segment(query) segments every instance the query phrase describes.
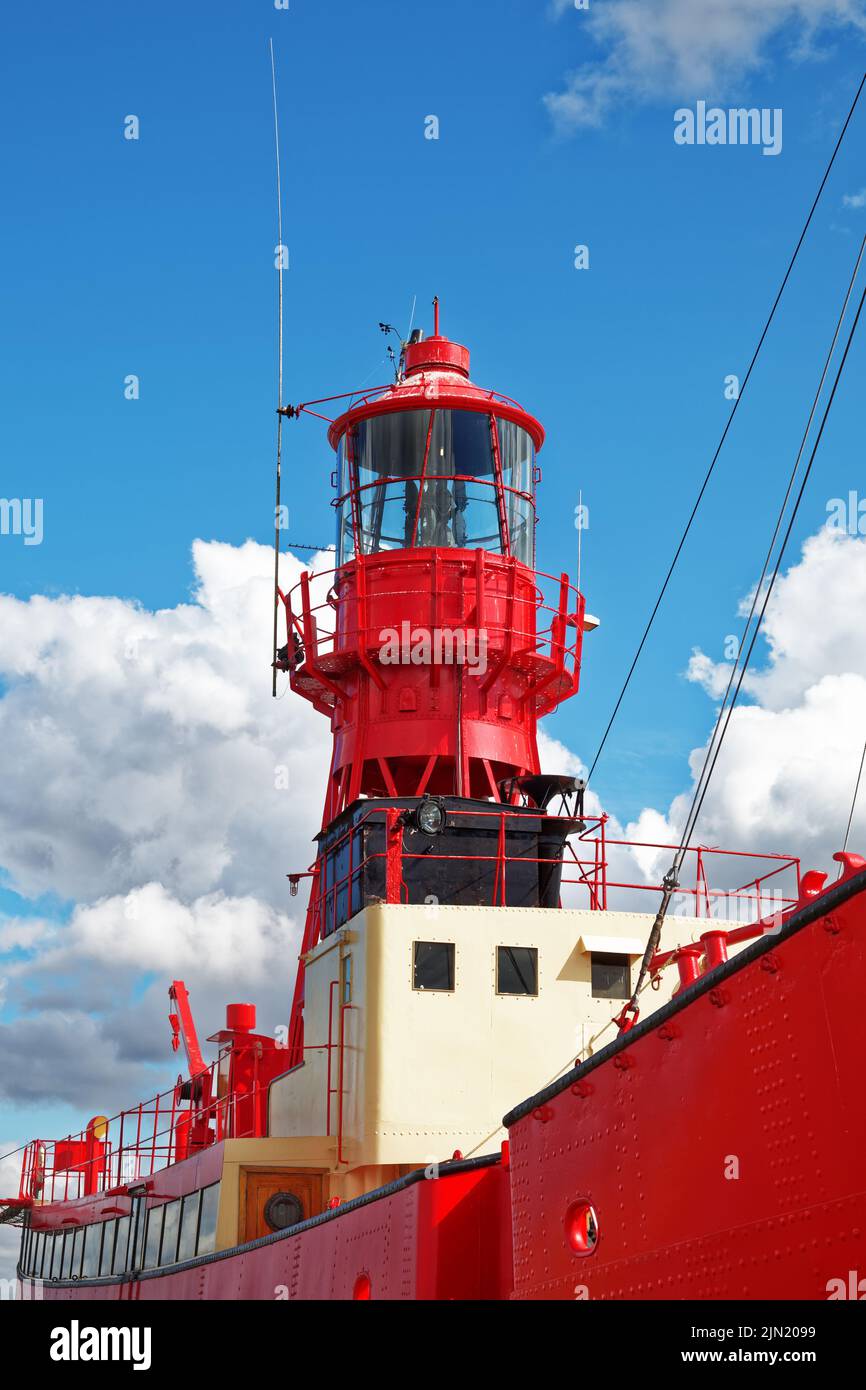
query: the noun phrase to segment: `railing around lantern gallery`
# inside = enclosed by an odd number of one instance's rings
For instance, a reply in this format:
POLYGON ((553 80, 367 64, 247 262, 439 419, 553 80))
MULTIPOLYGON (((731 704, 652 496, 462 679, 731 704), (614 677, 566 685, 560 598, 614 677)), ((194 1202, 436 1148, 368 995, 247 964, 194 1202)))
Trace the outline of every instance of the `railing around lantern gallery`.
MULTIPOLYGON (((305 572, 291 590, 279 592, 286 611, 288 665, 298 676, 307 677, 333 696, 340 695, 341 661, 354 656, 367 669, 383 642, 381 625, 371 621, 370 610, 374 602, 378 611, 399 615, 404 604, 411 604, 411 629, 423 623, 421 604, 429 601, 435 632, 457 631, 470 620, 475 633, 482 634, 491 658, 487 673, 479 676, 483 688, 495 677, 505 659, 525 668, 530 676, 527 693, 539 698, 556 677, 564 673, 575 690, 579 673, 586 600, 565 574, 554 576, 510 563, 479 549, 459 552, 472 576, 466 590, 441 591, 441 565, 431 563, 428 574, 429 588, 383 585, 379 563, 394 560, 395 571, 410 558, 414 561, 418 551, 388 551, 311 575, 305 572), (354 577, 353 611, 357 616, 353 626, 337 622, 338 586, 349 573, 354 577), (488 588, 487 577, 495 567, 507 587, 497 593, 488 588), (375 591, 367 589, 367 567, 376 566, 375 591), (311 589, 327 583, 325 597, 314 603, 311 589), (448 599, 460 601, 460 614, 447 614, 448 599), (471 614, 462 611, 465 601, 471 602, 471 614)), ((446 561, 454 556, 445 551, 446 561)))
MULTIPOLYGON (((448 825, 486 830, 491 853, 435 853, 435 838, 426 838, 419 853, 404 844, 407 806, 376 799, 371 808, 356 816, 340 835, 331 839, 307 874, 314 879, 310 910, 318 916, 318 935, 328 935, 363 907, 372 883, 376 899, 390 903, 410 902, 406 865, 424 865, 424 879, 415 885, 416 901, 428 901, 438 866, 478 866, 479 873, 461 879, 470 895, 456 900, 492 906, 506 905, 510 866, 523 872, 534 864, 537 875, 548 874, 554 862, 549 856, 508 853, 509 834, 529 827, 525 809, 488 803, 468 808, 447 807, 448 825), (383 828, 378 849, 363 832, 366 826, 383 828)), ((698 846, 689 848, 672 914, 747 923, 794 908, 800 897, 800 859, 790 856, 698 846), (733 870, 745 863, 755 872, 739 883, 733 870)), ((646 894, 658 896, 662 890, 661 879, 676 849, 674 845, 631 841, 607 835, 607 816, 584 817, 564 845, 560 894, 554 906, 587 907, 591 910, 651 910, 646 894), (659 861, 658 876, 648 871, 642 882, 611 873, 613 864, 639 863, 641 857, 659 861)), ((294 893, 302 874, 289 875, 294 893)))

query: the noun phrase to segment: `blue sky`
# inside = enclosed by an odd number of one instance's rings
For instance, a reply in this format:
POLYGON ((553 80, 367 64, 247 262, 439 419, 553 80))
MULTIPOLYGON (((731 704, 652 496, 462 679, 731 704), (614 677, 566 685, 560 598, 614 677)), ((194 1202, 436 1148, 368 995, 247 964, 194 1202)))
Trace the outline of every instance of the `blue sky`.
MULTIPOLYGON (((4 325, 6 348, 0 494, 44 499, 44 543, 0 539, 0 591, 19 597, 105 594, 171 610, 191 595, 191 543, 272 538, 275 372, 275 199, 268 37, 275 39, 283 156, 284 234, 292 263, 285 279, 285 397, 306 400, 389 378, 378 320, 406 327, 416 298, 416 322, 429 329, 433 294, 441 295, 443 330, 471 348, 474 379, 518 398, 546 425, 537 550, 540 569, 575 568, 577 537, 572 518, 580 490, 591 514, 582 556, 588 605, 603 625, 586 640, 583 693, 548 722, 548 732, 586 759, 594 750, 698 485, 730 409, 723 379, 745 368, 864 65, 863 28, 759 24, 733 53, 708 43, 691 73, 687 48, 644 75, 623 57, 614 1, 583 12, 522 0, 493 4, 318 3, 177 5, 154 0, 146 6, 8 7, 4 16, 4 325), (754 147, 680 147, 673 142, 675 107, 699 99, 783 110, 783 151, 771 158, 754 147), (616 78, 593 120, 556 121, 546 95, 567 92, 573 71, 616 78), (574 245, 589 245, 590 269, 574 270, 574 245), (140 377, 140 400, 124 400, 124 378, 140 377), (139 116, 140 139, 124 140, 124 118, 139 116), (440 119, 439 140, 424 139, 426 116, 440 119)), ((594 785, 606 805, 624 821, 648 805, 665 807, 688 782, 688 753, 706 738, 713 710, 704 690, 683 675, 694 647, 720 662, 742 598, 756 578, 866 216, 866 207, 845 205, 866 186, 866 111, 860 111, 835 169, 775 327, 594 785)), ((825 522, 828 501, 862 482, 862 343, 855 348, 790 551, 825 522)), ((310 420, 287 426, 284 477, 293 540, 317 544, 333 539, 325 432, 310 420)), ((0 888, 0 909, 68 916, 73 894, 19 896, 0 888)), ((680 12, 674 0, 645 5, 646 25, 680 12)), ((269 651, 263 642, 258 658, 267 684, 269 651)), ((736 0, 745 18, 761 6, 736 0)))
MULTIPOLYGON (((541 4, 325 6, 293 0, 290 10, 218 2, 201 9, 164 4, 7 11, 4 46, 15 55, 3 89, 7 126, 17 132, 3 154, 7 206, 4 316, 10 353, 3 433, 3 493, 44 496, 46 537, 42 547, 3 546, 2 586, 13 593, 112 592, 155 606, 175 604, 188 588, 191 539, 267 540, 271 515, 274 353, 274 186, 267 37, 276 41, 284 165, 287 397, 307 398, 386 377, 378 319, 407 324, 413 297, 427 326, 433 292, 443 297, 443 329, 471 346, 475 378, 518 397, 546 423, 538 564, 553 571, 575 562, 574 506, 580 488, 591 511, 584 572, 589 603, 603 625, 587 644, 583 695, 551 723, 584 756, 592 749, 726 412, 723 376, 743 369, 862 67, 864 45, 828 32, 820 59, 793 61, 786 30, 765 45, 761 68, 706 94, 729 103, 783 108, 784 150, 775 159, 752 147, 682 148, 673 144, 672 100, 616 104, 602 128, 558 134, 542 101, 579 64, 602 56, 579 11, 555 16, 541 4), (123 378, 134 371, 142 381, 139 401, 124 400, 123 378), (589 244, 590 271, 574 271, 572 247, 589 244), (123 117, 140 116, 141 140, 123 140, 123 117), (425 114, 439 115, 440 140, 423 139, 425 114)), ((782 471, 788 463, 863 213, 841 206, 866 180, 862 118, 844 151, 725 461, 599 775, 598 788, 623 814, 680 787, 686 755, 707 722, 706 698, 680 678, 694 644, 719 657, 740 597, 754 578, 782 471)), ((329 448, 309 423, 288 430, 286 478, 294 539, 330 540, 329 448)), ((825 500, 851 481, 852 390, 840 406, 802 521, 804 534, 825 517, 825 500)))

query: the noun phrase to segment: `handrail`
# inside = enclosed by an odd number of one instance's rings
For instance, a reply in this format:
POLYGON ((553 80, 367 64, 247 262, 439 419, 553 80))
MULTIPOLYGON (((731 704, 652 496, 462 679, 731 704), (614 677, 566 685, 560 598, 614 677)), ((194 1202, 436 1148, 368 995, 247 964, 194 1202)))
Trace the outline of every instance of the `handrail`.
MULTIPOLYGON (((532 598, 512 589, 499 597, 509 612, 500 622, 485 620, 484 627, 489 642, 508 644, 513 641, 515 629, 515 609, 518 605, 535 613, 549 615, 549 622, 532 630, 530 646, 525 648, 542 661, 553 661, 561 672, 569 659, 576 669, 583 636, 573 620, 581 613, 582 597, 577 587, 561 574, 555 576, 539 570, 527 570, 534 580, 532 598), (540 580, 556 587, 556 602, 547 602, 540 580), (570 625, 574 633, 574 640, 566 640, 570 625)), ((330 584, 324 598, 316 604, 311 601, 310 585, 341 574, 358 562, 352 561, 312 574, 305 572, 297 582, 280 595, 286 611, 287 636, 290 643, 293 630, 304 644, 306 661, 315 667, 315 678, 328 688, 335 688, 316 664, 321 657, 336 655, 338 638, 341 651, 350 651, 354 645, 358 649, 360 661, 367 656, 369 629, 365 620, 371 596, 359 583, 359 622, 354 626, 337 627, 333 595, 336 581, 330 584), (321 625, 319 615, 330 614, 328 625, 321 625)), ((419 590, 393 585, 376 590, 375 601, 380 603, 400 598, 418 599, 419 590)), ((392 553, 386 551, 365 557, 355 573, 361 573, 366 565, 392 553)), ((459 627, 460 620, 456 619, 444 627, 459 627)))
MULTIPOLYGON (((776 910, 795 905, 800 895, 800 858, 776 853, 724 849, 707 846, 691 846, 686 857, 693 855, 696 867, 695 887, 680 886, 679 893, 694 900, 694 916, 713 920, 713 904, 720 899, 749 907, 754 903, 757 917, 762 916, 767 881, 789 870, 795 873, 796 889, 793 896, 775 895, 776 910), (746 859, 769 862, 768 869, 734 888, 711 889, 707 875, 707 859, 715 857, 726 860, 746 859)), ((606 834, 607 816, 583 817, 584 829, 565 840, 565 850, 571 857, 563 862, 578 870, 575 878, 563 874, 561 883, 587 889, 590 911, 608 911, 610 889, 657 894, 662 886, 648 877, 644 882, 610 879, 608 848, 674 850, 674 845, 612 838, 606 834), (592 857, 579 856, 572 841, 592 847, 592 857)), ((354 841, 372 816, 404 811, 406 807, 378 798, 375 805, 345 828, 328 847, 328 857, 334 860, 347 841, 350 855, 348 870, 321 887, 315 907, 319 918, 320 936, 336 925, 337 899, 345 890, 348 910, 351 904, 351 884, 374 859, 387 860, 394 847, 367 852, 360 861, 353 861, 354 841)), ((488 855, 435 854, 428 849, 422 854, 399 847, 400 860, 465 861, 496 865, 491 905, 495 905, 496 887, 503 887, 508 863, 549 865, 551 860, 529 855, 506 855, 504 828, 507 817, 516 817, 523 808, 490 802, 488 808, 449 808, 448 817, 486 818, 498 822, 492 828, 498 831, 497 851, 488 855)), ((401 901, 400 897, 386 894, 386 901, 401 901)))
MULTIPOLYGON (((218 1095, 219 1068, 232 1049, 223 1049, 215 1061, 189 1080, 192 1087, 210 1077, 212 1098, 204 1105, 197 1106, 190 1096, 189 1107, 179 1105, 177 1084, 99 1123, 100 1138, 91 1124, 87 1129, 54 1140, 34 1139, 24 1146, 18 1200, 34 1199, 41 1204, 104 1195, 146 1178, 226 1139, 259 1137, 259 1100, 268 1093, 269 1080, 226 1095, 218 1095), (125 1143, 124 1130, 134 1122, 135 1138, 125 1143), (152 1116, 152 1125, 145 1123, 152 1116)), ((305 1051, 329 1051, 329 1044, 307 1044, 305 1051)))

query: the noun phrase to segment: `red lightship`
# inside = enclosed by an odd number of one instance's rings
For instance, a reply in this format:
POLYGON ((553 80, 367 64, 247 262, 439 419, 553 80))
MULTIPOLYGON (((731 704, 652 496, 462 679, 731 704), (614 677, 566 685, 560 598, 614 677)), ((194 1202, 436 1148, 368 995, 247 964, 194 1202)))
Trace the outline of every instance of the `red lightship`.
MULTIPOLYGON (((79 1135, 26 1146, 19 1193, 3 1203, 2 1216, 21 1225, 20 1291, 53 1299, 506 1299, 827 1298, 831 1282, 866 1264, 866 1120, 860 1098, 859 1002, 866 973, 866 860, 845 852, 834 884, 789 856, 690 849, 679 891, 692 896, 690 914, 666 918, 640 973, 655 914, 634 910, 635 897, 662 885, 622 881, 629 847, 611 837, 606 817, 587 814, 580 780, 540 770, 536 722, 578 691, 583 635, 596 625, 571 579, 535 569, 535 510, 543 427, 511 399, 471 383, 468 350, 439 334, 438 311, 433 336, 411 335, 393 384, 359 396, 328 428, 336 457, 337 565, 278 596, 286 625, 275 667, 330 721, 333 747, 315 860, 309 871, 310 893, 286 1044, 256 1030, 253 1005, 230 1004, 213 1063, 204 1060, 184 983, 170 985, 172 1041, 185 1047, 189 1072, 163 1093, 114 1117, 94 1116, 79 1135), (716 881, 739 912, 735 927, 710 917, 716 881), (633 996, 643 973, 659 990, 640 994, 640 1022, 633 996)), ((314 402, 284 414, 315 415, 314 402)))

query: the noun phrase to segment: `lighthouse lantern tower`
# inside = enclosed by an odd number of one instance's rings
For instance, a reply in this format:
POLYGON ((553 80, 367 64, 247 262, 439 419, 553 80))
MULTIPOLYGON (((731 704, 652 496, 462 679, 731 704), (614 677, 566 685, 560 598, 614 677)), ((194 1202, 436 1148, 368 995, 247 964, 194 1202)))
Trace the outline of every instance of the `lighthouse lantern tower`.
MULTIPOLYGON (((304 951, 354 905, 348 888, 337 911, 339 871, 348 874, 347 815, 368 824, 373 811, 399 811, 405 824, 415 802, 438 798, 455 836, 455 860, 471 858, 471 846, 459 843, 473 801, 481 814, 493 805, 544 808, 551 788, 539 776, 536 721, 578 689, 585 602, 566 575, 546 576, 535 568, 537 456, 545 438, 542 425, 511 399, 470 381, 468 349, 440 334, 437 303, 433 337, 416 331, 404 346, 396 383, 355 399, 330 425, 328 438, 336 453, 337 565, 328 576, 305 575, 285 597, 289 639, 283 652, 292 687, 331 719, 333 747, 304 951)), ((430 874, 414 874, 413 894, 442 887, 443 855, 427 856, 430 874)), ((392 843, 392 871, 406 888, 405 864, 397 872, 392 843)), ((449 902, 461 888, 457 881, 447 884, 449 902)), ((482 874, 487 893, 493 891, 493 875, 482 874)), ((378 873, 388 901, 387 872, 378 873)), ((501 818, 495 834, 511 832, 501 818)))

